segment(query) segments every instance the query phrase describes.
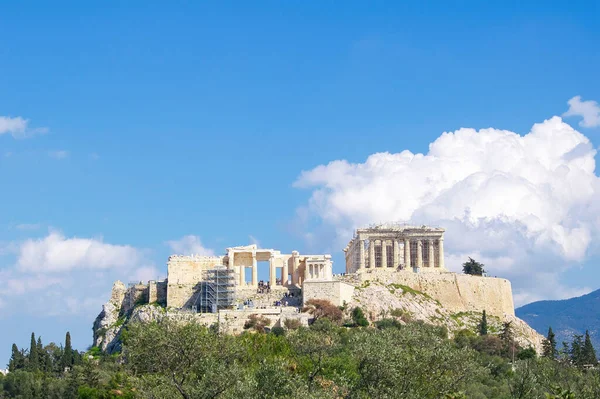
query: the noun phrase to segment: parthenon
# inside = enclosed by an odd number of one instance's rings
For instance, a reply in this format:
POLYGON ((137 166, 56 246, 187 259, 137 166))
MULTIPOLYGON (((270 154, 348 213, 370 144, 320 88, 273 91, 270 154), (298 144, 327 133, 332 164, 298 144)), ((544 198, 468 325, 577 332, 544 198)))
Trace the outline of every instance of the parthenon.
POLYGON ((394 224, 387 224, 365 228, 357 229, 352 239, 344 250, 346 261, 346 273, 359 273, 367 269, 378 269, 422 271, 445 272, 443 240, 444 229, 425 226, 414 226, 394 224))

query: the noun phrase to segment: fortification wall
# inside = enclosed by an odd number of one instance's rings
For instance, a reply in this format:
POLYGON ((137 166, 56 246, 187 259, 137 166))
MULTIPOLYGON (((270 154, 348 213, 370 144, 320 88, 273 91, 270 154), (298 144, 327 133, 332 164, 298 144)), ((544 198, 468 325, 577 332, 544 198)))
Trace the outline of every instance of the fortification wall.
POLYGON ((195 293, 197 284, 203 279, 205 270, 212 269, 216 265, 222 265, 224 256, 171 256, 168 261, 168 276, 166 290, 166 300, 167 306, 176 308, 189 307, 195 293))
POLYGON ((337 306, 342 306, 344 302, 348 303, 351 301, 354 290, 354 286, 341 281, 305 281, 303 284, 302 292, 304 303, 311 299, 327 299, 337 306))
POLYGON ((500 278, 485 277, 451 273, 414 273, 410 271, 393 272, 375 269, 359 274, 361 281, 376 280, 386 284, 398 284, 407 286, 413 289, 424 293, 439 301, 445 308, 455 313, 473 311, 480 312, 484 310, 489 314, 504 319, 508 316, 515 317, 511 285, 508 280, 500 278))
POLYGON ((157 303, 165 306, 167 299, 167 281, 154 281, 152 280, 148 282, 148 303, 157 303))

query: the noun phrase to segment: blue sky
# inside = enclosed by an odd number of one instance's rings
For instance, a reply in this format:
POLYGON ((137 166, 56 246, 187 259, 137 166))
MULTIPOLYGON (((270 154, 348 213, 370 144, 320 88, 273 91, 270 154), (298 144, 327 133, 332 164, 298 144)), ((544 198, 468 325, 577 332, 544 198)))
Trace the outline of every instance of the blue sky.
MULTIPOLYGON (((476 224, 456 220, 456 208, 435 218, 429 210, 403 202, 410 187, 391 192, 399 178, 394 159, 362 176, 373 153, 427 153, 440 134, 464 128, 495 128, 526 135, 534 124, 565 113, 573 96, 581 96, 581 102, 600 100, 599 7, 596 2, 528 2, 463 2, 451 5, 446 2, 368 2, 215 2, 175 3, 155 2, 96 2, 29 2, 0 5, 0 117, 28 121, 0 135, 0 178, 2 196, 0 218, 0 274, 6 288, 0 294, 0 359, 7 359, 12 342, 27 346, 31 330, 48 340, 62 340, 67 329, 80 349, 91 343, 91 323, 109 293, 112 280, 166 273, 165 262, 176 240, 191 249, 221 252, 227 246, 257 241, 263 246, 305 252, 332 252, 338 273, 344 265, 341 250, 351 228, 364 223, 407 218, 420 222, 448 221, 446 228, 494 231, 514 247, 455 246, 456 260, 468 253, 480 254, 493 273, 510 277, 522 303, 540 298, 563 297, 597 288, 596 222, 577 227, 593 219, 597 180, 590 168, 600 132, 598 125, 580 126, 582 113, 563 117, 563 121, 582 134, 576 137, 565 125, 545 127, 573 138, 563 141, 547 136, 534 148, 564 146, 565 153, 582 143, 581 173, 564 179, 592 188, 582 201, 555 194, 564 180, 529 179, 540 186, 534 208, 562 204, 560 221, 550 217, 553 211, 528 217, 528 195, 511 209, 481 210, 476 224), (527 285, 527 279, 514 271, 522 257, 514 251, 518 243, 550 264, 537 285, 561 283, 560 294, 527 285), (336 176, 326 164, 345 159, 350 166, 341 175, 360 181, 380 182, 376 188, 365 182, 359 191, 368 205, 358 218, 336 206, 356 198, 354 189, 336 187, 336 176), (75 248, 96 245, 100 259, 78 253, 75 248), (368 200, 379 192, 394 204, 368 200), (550 249, 555 244, 564 249, 555 257, 550 249), (132 258, 122 262, 119 253, 132 258)), ((434 197, 449 204, 448 197, 432 191, 414 199, 422 202, 434 197)), ((456 134, 454 155, 468 145, 456 134)), ((508 184, 494 198, 511 197, 512 185, 508 184)), ((492 174, 484 156, 476 167, 492 174)), ((512 183, 530 177, 507 173, 512 183)))

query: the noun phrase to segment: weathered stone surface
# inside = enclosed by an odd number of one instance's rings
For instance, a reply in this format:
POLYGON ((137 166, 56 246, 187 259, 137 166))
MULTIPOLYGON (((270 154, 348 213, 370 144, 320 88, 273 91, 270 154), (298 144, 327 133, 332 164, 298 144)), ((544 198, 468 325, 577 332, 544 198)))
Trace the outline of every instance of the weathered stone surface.
MULTIPOLYGON (((354 307, 361 307, 371 321, 377 321, 383 318, 390 317, 394 314, 402 314, 401 320, 410 321, 420 320, 430 324, 443 326, 447 327, 451 335, 456 331, 467 328, 476 331, 477 326, 481 319, 481 311, 475 311, 448 309, 445 304, 433 298, 427 294, 408 287, 393 283, 387 284, 377 281, 366 281, 360 286, 356 287, 352 300, 348 303, 347 312, 348 316, 354 307)), ((502 328, 502 323, 511 321, 516 340, 521 346, 526 347, 533 346, 539 353, 541 349, 541 344, 543 337, 521 320, 513 315, 505 314, 502 318, 492 315, 488 315, 488 323, 491 332, 500 332, 502 328)))

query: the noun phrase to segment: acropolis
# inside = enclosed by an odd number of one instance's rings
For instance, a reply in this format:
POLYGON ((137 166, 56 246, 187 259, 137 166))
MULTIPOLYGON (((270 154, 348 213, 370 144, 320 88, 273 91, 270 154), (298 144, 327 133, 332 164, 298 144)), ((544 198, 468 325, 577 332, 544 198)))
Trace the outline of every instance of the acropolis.
POLYGON ((118 317, 128 314, 140 304, 157 304, 178 317, 193 315, 199 321, 208 325, 217 323, 231 333, 240 333, 247 318, 256 314, 271 318, 275 324, 294 317, 306 325, 309 315, 299 312, 309 300, 324 299, 343 309, 348 305, 380 308, 390 306, 380 302, 397 301, 394 291, 418 293, 442 306, 445 312, 460 314, 486 310, 489 315, 503 319, 514 318, 514 307, 510 282, 506 279, 458 274, 447 270, 444 253, 444 229, 439 227, 382 224, 357 229, 343 251, 345 258, 345 273, 334 274, 332 256, 328 254, 301 254, 298 250, 283 254, 280 250, 260 248, 256 245, 226 247, 224 254, 216 256, 171 255, 167 263, 167 278, 161 281, 150 281, 146 283, 131 283, 128 288, 121 282, 114 283, 112 296, 95 323, 95 344, 106 348, 116 337, 116 332, 111 329, 118 317), (363 301, 378 302, 371 304, 363 301))

